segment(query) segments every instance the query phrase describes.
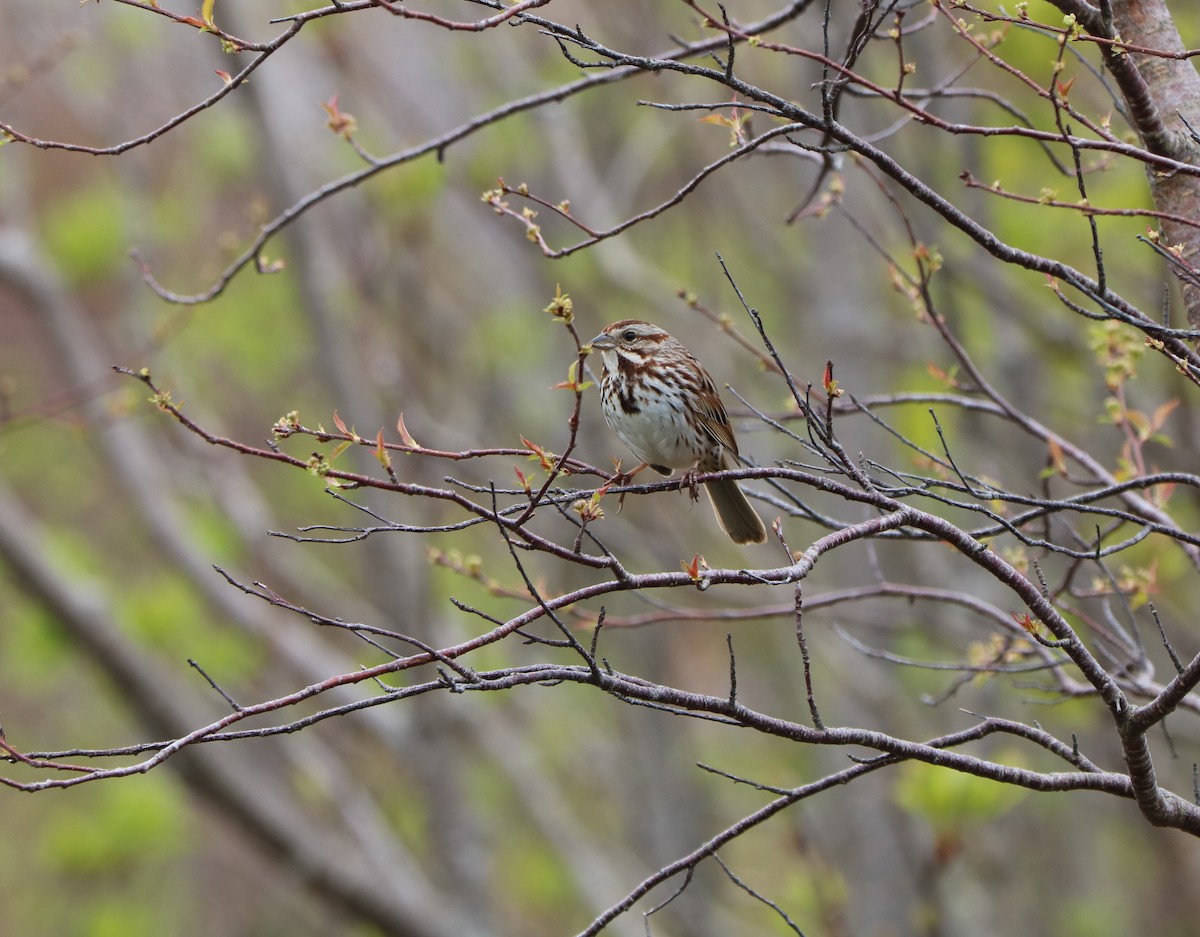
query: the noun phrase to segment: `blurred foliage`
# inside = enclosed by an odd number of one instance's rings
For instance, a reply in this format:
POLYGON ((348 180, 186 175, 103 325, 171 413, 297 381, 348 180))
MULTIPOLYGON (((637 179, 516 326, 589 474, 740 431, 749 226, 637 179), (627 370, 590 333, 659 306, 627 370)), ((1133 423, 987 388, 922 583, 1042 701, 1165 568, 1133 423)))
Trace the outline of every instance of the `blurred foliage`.
POLYGON ((204 634, 201 663, 206 668, 222 674, 224 679, 242 681, 252 674, 261 663, 256 647, 242 636, 221 627, 214 627, 204 611, 201 597, 182 577, 156 576, 143 581, 128 583, 116 606, 118 618, 144 646, 166 655, 172 661, 183 661, 196 652, 196 634, 204 634))
POLYGON ((183 811, 183 793, 171 778, 164 776, 136 780, 132 784, 102 785, 88 803, 76 802, 62 805, 52 818, 39 845, 45 862, 67 873, 76 874, 115 873, 125 866, 160 862, 178 855, 186 848, 187 826, 183 811))
POLYGON ((0 633, 0 675, 5 686, 14 694, 36 694, 49 683, 61 676, 66 665, 77 659, 74 646, 69 636, 57 626, 54 617, 43 607, 26 601, 6 591, 8 603, 5 627, 0 633))
POLYGON ((116 266, 123 261, 129 242, 123 226, 124 198, 122 191, 109 176, 104 175, 86 187, 63 195, 61 199, 48 205, 43 214, 43 242, 64 276, 76 286, 86 286, 88 282, 109 277, 116 266))
MULTIPOLYGON (((895 781, 895 796, 898 804, 905 810, 923 819, 932 826, 940 838, 951 836, 960 839, 969 835, 972 828, 997 819, 1012 810, 1028 796, 1028 791, 956 772, 940 770, 935 766, 910 761, 899 767, 895 781)), ((998 761, 1022 768, 1019 752, 1011 751, 996 756, 998 761)))

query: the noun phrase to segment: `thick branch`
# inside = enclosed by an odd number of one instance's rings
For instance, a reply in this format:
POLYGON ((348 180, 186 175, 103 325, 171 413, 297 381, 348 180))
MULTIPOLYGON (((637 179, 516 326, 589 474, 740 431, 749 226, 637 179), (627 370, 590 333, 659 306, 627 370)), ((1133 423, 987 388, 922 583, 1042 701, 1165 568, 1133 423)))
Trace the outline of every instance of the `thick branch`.
MULTIPOLYGON (((1162 50, 1163 55, 1125 50, 1119 46, 1103 45, 1105 63, 1114 76, 1128 107, 1129 118, 1147 148, 1152 152, 1183 163, 1200 165, 1200 145, 1186 126, 1200 127, 1200 76, 1190 59, 1178 55, 1186 50, 1165 0, 1126 0, 1112 3, 1112 23, 1107 25, 1098 9, 1078 0, 1054 0, 1062 11, 1075 14, 1080 23, 1092 34, 1109 39, 1119 38, 1144 49, 1162 50)), ((1162 173, 1146 167, 1154 205, 1162 212, 1194 219, 1200 217, 1200 179, 1184 173, 1162 173)), ((1200 258, 1200 233, 1193 227, 1165 218, 1161 227, 1169 245, 1177 246, 1180 258, 1193 267, 1200 258)), ((1185 281, 1182 286, 1188 321, 1193 328, 1200 327, 1200 286, 1185 281)))

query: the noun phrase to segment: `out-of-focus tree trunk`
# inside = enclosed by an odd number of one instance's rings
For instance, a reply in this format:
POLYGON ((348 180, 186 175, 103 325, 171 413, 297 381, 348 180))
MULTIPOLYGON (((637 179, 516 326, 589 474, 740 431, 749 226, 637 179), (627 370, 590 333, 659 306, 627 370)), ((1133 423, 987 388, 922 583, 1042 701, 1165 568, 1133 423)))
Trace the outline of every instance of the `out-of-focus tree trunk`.
MULTIPOLYGON (((1130 52, 1108 57, 1120 69, 1115 59, 1127 58, 1141 78, 1141 89, 1134 80, 1121 80, 1121 87, 1129 105, 1131 118, 1148 150, 1181 162, 1200 164, 1200 141, 1188 130, 1188 124, 1200 132, 1200 76, 1191 59, 1130 52)), ((1112 4, 1112 32, 1130 44, 1171 54, 1181 53, 1186 49, 1165 0, 1132 0, 1112 4)), ((1200 177, 1176 172, 1161 172, 1148 170, 1152 199, 1157 210, 1184 218, 1200 219, 1200 177)), ((1194 268, 1200 260, 1200 228, 1164 218, 1161 226, 1168 248, 1178 247, 1183 261, 1194 268)), ((1200 327, 1200 285, 1183 281, 1183 295, 1189 325, 1194 328, 1200 327)))

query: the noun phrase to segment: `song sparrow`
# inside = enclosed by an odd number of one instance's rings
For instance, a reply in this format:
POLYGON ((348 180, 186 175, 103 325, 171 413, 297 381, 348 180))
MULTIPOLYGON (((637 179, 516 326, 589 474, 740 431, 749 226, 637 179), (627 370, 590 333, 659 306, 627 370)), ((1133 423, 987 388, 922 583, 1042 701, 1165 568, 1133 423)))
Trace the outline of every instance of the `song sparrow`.
MULTIPOLYGON (((608 326, 589 343, 600 355, 603 366, 601 394, 605 420, 642 463, 629 476, 647 466, 666 476, 676 469, 706 473, 737 466, 738 450, 730 422, 711 377, 679 341, 655 325, 640 320, 621 320, 608 326)), ((765 542, 765 525, 735 481, 722 479, 708 482, 705 486, 721 528, 738 544, 765 542)))

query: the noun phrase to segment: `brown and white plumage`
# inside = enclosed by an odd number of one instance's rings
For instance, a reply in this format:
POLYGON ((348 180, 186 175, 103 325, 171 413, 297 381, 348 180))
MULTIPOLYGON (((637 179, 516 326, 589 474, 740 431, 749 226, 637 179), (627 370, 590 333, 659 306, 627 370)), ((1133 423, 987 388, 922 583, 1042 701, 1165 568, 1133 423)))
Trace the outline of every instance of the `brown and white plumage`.
MULTIPOLYGON (((600 353, 603 369, 601 392, 605 420, 642 463, 667 476, 677 469, 707 473, 737 466, 738 450, 730 422, 715 385, 708 373, 681 343, 656 325, 638 320, 621 320, 610 325, 589 344, 600 353)), ((735 481, 718 479, 705 484, 720 526, 737 543, 761 543, 767 538, 764 524, 735 481)))

